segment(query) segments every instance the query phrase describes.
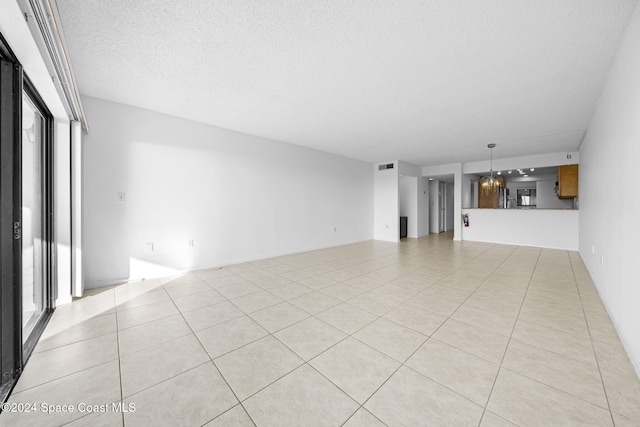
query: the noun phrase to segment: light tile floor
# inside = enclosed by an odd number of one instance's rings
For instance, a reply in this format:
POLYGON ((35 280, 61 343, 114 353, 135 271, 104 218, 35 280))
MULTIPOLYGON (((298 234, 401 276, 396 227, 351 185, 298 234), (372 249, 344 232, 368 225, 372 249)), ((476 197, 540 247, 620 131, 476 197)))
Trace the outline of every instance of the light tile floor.
POLYGON ((640 425, 640 382, 577 253, 565 251, 453 241, 448 233, 394 244, 373 241, 158 279, 93 290, 81 299, 57 309, 9 401, 33 404, 31 413, 5 413, 0 416, 1 425, 144 426, 159 425, 218 426, 419 426, 640 425), (115 412, 111 402, 129 410, 115 412))

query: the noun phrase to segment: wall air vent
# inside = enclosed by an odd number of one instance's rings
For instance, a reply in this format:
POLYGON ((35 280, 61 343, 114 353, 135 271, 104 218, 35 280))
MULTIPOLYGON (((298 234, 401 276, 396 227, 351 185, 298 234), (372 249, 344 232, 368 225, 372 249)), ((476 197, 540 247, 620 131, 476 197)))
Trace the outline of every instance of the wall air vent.
POLYGON ((378 169, 381 170, 392 169, 394 168, 394 164, 392 163, 388 164, 383 164, 378 166, 378 169))

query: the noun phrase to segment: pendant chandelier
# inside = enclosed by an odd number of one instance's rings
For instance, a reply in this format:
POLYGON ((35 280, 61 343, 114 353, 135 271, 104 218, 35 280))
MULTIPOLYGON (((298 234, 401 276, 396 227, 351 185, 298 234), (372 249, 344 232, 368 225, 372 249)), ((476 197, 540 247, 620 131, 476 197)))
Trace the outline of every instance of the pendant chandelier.
POLYGON ((493 143, 488 145, 488 147, 491 151, 490 175, 482 177, 479 182, 480 187, 483 195, 487 196, 491 193, 496 193, 500 187, 505 188, 505 181, 503 177, 499 175, 494 176, 492 166, 492 150, 497 145, 493 143))

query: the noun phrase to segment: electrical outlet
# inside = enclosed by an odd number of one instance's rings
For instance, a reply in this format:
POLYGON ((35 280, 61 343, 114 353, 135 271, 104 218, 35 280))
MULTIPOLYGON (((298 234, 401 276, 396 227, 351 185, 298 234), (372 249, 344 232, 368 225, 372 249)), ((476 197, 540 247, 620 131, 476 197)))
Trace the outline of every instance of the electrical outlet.
POLYGON ((194 240, 192 239, 188 241, 189 248, 190 247, 194 247, 194 240))
POLYGON ((125 202, 125 193, 117 193, 117 201, 120 202, 125 202))

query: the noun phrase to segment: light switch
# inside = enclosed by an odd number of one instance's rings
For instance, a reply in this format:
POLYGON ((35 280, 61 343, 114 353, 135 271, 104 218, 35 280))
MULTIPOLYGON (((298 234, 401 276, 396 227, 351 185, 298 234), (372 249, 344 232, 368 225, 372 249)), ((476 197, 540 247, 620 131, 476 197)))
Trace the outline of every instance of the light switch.
POLYGON ((120 202, 125 202, 125 193, 117 193, 117 201, 120 202))
POLYGON ((154 247, 153 243, 147 243, 145 247, 145 251, 149 253, 153 252, 154 251, 154 247))

